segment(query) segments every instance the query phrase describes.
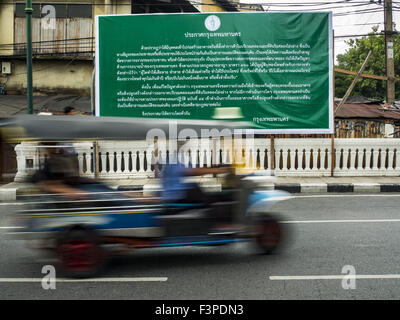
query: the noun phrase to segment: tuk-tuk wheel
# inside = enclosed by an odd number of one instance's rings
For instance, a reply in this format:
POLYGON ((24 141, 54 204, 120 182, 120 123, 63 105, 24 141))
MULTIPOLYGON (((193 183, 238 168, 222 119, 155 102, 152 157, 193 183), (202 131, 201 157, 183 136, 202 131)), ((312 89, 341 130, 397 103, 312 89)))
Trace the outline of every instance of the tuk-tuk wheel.
POLYGON ((258 246, 262 251, 263 254, 269 254, 276 250, 281 243, 283 236, 282 232, 282 228, 280 224, 276 218, 272 217, 267 217, 257 222, 257 231, 255 237, 256 242, 258 246))
POLYGON ((82 229, 73 229, 63 233, 60 237, 57 244, 56 252, 60 265, 60 267, 65 276, 73 278, 87 278, 92 277, 99 273, 103 266, 104 262, 104 253, 102 249, 98 238, 92 230, 82 229))

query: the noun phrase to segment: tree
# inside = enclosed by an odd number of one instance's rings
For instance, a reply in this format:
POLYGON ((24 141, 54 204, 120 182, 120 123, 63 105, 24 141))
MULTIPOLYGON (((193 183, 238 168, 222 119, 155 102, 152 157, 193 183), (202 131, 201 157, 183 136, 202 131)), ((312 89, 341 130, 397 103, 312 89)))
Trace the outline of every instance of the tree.
MULTIPOLYGON (((368 36, 357 39, 351 39, 345 42, 351 47, 345 53, 337 55, 337 67, 340 68, 358 72, 366 57, 369 51, 372 50, 372 54, 364 72, 365 73, 376 75, 386 75, 385 56, 385 42, 384 35, 377 35, 378 26, 372 28, 372 32, 368 36)), ((386 99, 386 81, 366 78, 361 78, 356 85, 351 95, 360 95, 368 98, 381 99, 386 99)), ((354 78, 354 76, 342 74, 335 72, 335 97, 343 97, 354 78)), ((395 75, 397 78, 400 73, 400 35, 394 34, 394 53, 395 75)), ((400 97, 400 86, 396 85, 395 98, 400 97)))

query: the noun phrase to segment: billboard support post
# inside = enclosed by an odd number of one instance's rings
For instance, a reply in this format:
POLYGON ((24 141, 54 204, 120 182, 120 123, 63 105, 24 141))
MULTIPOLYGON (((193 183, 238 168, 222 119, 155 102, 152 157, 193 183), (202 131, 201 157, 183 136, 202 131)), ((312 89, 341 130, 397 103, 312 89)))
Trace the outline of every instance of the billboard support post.
MULTIPOLYGON (((332 95, 333 101, 332 105, 333 111, 333 133, 331 133, 331 177, 335 176, 334 175, 335 161, 335 114, 334 110, 335 106, 335 74, 333 71, 332 76, 332 89, 333 93, 332 95)), ((334 30, 332 30, 332 56, 333 62, 335 58, 334 37, 334 30)))

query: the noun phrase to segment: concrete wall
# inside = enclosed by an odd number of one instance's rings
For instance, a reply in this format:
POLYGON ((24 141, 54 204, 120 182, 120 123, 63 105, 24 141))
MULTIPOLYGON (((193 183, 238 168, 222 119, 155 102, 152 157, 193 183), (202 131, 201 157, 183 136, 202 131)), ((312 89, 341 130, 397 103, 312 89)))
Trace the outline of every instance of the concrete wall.
MULTIPOLYGON (((10 4, 10 1, 4 0, 0 0, 0 48, 5 48, 1 45, 9 44, 13 44, 14 34, 14 28, 13 24, 14 12, 14 8, 13 4, 10 4)), ((12 54, 12 47, 8 50, 1 50, 0 55, 5 55, 12 54)))
MULTIPOLYGON (((75 94, 90 95, 91 78, 93 65, 91 60, 46 60, 42 59, 33 61, 33 86, 34 94, 69 94, 67 93, 75 94)), ((0 85, 3 85, 8 92, 17 93, 22 93, 26 92, 26 62, 22 59, 8 59, 12 64, 12 74, 7 76, 0 77, 0 85)))

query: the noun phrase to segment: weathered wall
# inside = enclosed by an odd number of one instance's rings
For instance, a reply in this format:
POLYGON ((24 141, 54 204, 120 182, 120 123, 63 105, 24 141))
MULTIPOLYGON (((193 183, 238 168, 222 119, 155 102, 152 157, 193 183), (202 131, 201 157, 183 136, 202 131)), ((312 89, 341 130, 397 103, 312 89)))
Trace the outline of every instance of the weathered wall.
POLYGON ((396 138, 400 137, 400 133, 399 130, 400 128, 394 120, 372 119, 336 119, 335 124, 335 136, 338 138, 384 138, 389 134, 386 132, 388 124, 392 125, 393 134, 388 137, 396 138))
MULTIPOLYGON (((13 23, 14 13, 13 4, 10 4, 10 2, 5 0, 1 0, 0 3, 0 49, 4 49, 4 45, 13 43, 14 33, 13 23)), ((4 50, 0 50, 0 55, 5 55, 12 54, 12 48, 7 46, 8 50, 4 50)))
MULTIPOLYGON (((91 80, 93 65, 91 60, 43 60, 33 60, 33 88, 34 94, 50 94, 54 93, 61 94, 75 94, 90 95, 91 80)), ((12 75, 3 76, 0 80, 0 85, 4 86, 8 92, 22 93, 26 92, 26 62, 22 59, 8 59, 12 64, 12 75)))
MULTIPOLYGON (((93 68, 93 64, 91 60, 92 55, 89 54, 85 57, 89 60, 70 59, 60 56, 53 59, 34 59, 33 64, 33 78, 34 94, 68 93, 89 95, 93 68)), ((4 87, 8 92, 17 93, 22 93, 26 92, 26 64, 25 60, 12 57, 13 52, 12 48, 6 51, 1 50, 0 55, 10 55, 10 57, 0 59, 0 66, 3 60, 12 62, 12 73, 9 75, 4 75, 0 73, 0 86, 4 87)), ((14 43, 15 39, 14 5, 7 1, 7 5, 1 3, 7 0, 0 0, 0 49, 2 44, 10 44, 14 43)), ((131 5, 129 0, 120 0, 116 6, 116 1, 110 0, 98 5, 94 5, 92 10, 93 38, 95 35, 95 16, 104 14, 107 12, 111 14, 130 14, 131 10, 131 5)), ((52 50, 56 53, 65 51, 65 49, 58 50, 55 45, 49 49, 36 48, 36 44, 34 48, 38 53, 50 53, 47 51, 52 50)), ((51 0, 50 3, 55 3, 59 2, 64 3, 88 3, 88 0, 76 0, 72 1, 58 0, 51 0)), ((21 26, 25 31, 25 18, 19 18, 21 26)), ((41 39, 35 39, 35 29, 33 28, 33 36, 34 40, 38 41, 41 39)), ((58 45, 65 45, 64 42, 57 42, 58 45)), ((87 47, 88 42, 81 44, 87 47)), ((21 38, 18 42, 26 42, 21 38)), ((69 38, 74 38, 79 37, 74 35, 69 38)), ((42 0, 41 4, 47 0, 42 0)))
POLYGON ((201 11, 202 12, 206 13, 207 12, 225 12, 225 10, 221 8, 217 5, 215 1, 211 0, 202 0, 201 11))

